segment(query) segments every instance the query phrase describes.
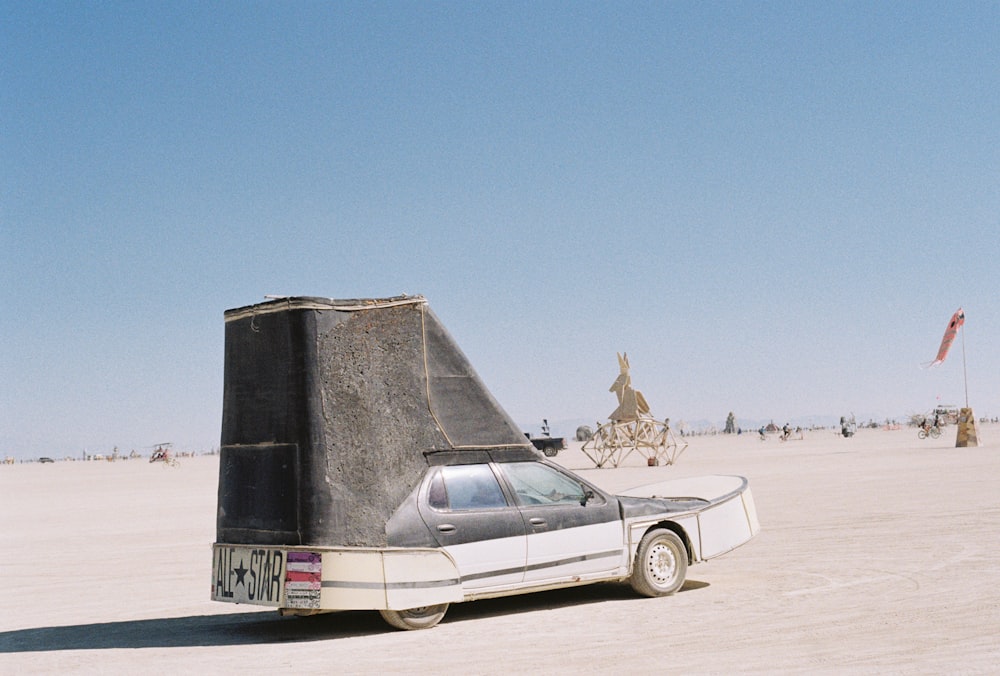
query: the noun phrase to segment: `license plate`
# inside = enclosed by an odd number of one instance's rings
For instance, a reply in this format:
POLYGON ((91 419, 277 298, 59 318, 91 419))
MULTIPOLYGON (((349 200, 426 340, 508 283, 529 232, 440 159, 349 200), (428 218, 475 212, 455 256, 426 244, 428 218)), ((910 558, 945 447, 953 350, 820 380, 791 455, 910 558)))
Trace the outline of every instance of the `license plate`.
POLYGON ((212 599, 218 601, 295 608, 319 608, 321 585, 321 554, 313 552, 214 544, 212 599))

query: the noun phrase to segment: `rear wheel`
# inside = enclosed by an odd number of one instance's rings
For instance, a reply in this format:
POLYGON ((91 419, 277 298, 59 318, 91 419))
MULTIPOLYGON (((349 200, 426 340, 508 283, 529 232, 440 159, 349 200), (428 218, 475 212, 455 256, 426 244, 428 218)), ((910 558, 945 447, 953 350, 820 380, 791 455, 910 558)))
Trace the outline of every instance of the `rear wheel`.
POLYGON ((390 625, 395 628, 404 630, 425 629, 435 626, 444 616, 448 608, 449 603, 420 607, 403 610, 380 610, 381 617, 390 625))
POLYGON ((654 597, 669 595, 679 590, 685 580, 688 561, 687 551, 680 537, 672 531, 665 529, 655 529, 648 532, 641 541, 636 556, 630 582, 633 589, 638 593, 645 596, 654 597))
POLYGON ((543 454, 547 457, 557 457, 558 449, 552 446, 545 446, 543 450, 543 454))
POLYGON ((921 439, 925 439, 927 438, 927 434, 926 430, 922 429, 921 428, 918 432, 918 438, 921 439))

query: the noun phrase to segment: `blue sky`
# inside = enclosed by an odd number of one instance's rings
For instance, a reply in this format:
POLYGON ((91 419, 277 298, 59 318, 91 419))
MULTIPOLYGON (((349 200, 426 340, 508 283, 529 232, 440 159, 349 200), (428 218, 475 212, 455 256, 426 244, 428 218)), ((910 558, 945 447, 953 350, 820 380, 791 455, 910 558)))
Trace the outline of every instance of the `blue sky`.
POLYGON ((926 370, 952 312, 964 306, 969 399, 978 415, 1000 415, 1000 301, 996 292, 1000 243, 1000 7, 993 3, 455 3, 26 3, 5 3, 0 18, 0 377, 0 456, 68 455, 136 449, 171 440, 182 451, 218 446, 222 398, 224 310, 278 294, 350 298, 423 293, 504 407, 528 429, 542 420, 597 422, 614 410, 615 351, 629 352, 634 380, 658 417, 722 422, 730 409, 743 420, 825 415, 898 416, 964 400, 961 340, 941 368, 926 370))

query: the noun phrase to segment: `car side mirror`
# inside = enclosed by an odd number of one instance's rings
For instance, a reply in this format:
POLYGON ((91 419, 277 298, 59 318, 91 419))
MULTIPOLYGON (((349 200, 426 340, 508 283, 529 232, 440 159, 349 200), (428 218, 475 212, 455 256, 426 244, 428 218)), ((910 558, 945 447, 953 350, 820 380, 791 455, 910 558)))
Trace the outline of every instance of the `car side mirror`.
POLYGON ((581 506, 586 506, 589 500, 593 499, 595 496, 593 490, 589 489, 585 490, 580 502, 581 506))

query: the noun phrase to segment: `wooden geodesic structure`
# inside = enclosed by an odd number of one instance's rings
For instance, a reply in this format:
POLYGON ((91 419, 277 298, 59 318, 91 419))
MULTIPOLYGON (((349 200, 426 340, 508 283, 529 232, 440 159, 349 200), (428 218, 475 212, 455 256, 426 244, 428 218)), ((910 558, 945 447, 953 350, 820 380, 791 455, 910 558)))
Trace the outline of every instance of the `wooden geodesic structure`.
POLYGON ((687 442, 679 443, 671 431, 668 419, 661 421, 650 416, 650 408, 642 393, 632 388, 630 370, 627 354, 618 354, 620 374, 608 390, 616 394, 619 404, 607 422, 599 425, 592 438, 583 444, 582 450, 598 468, 606 466, 617 467, 633 452, 637 452, 646 458, 649 465, 672 465, 687 446, 687 442))

